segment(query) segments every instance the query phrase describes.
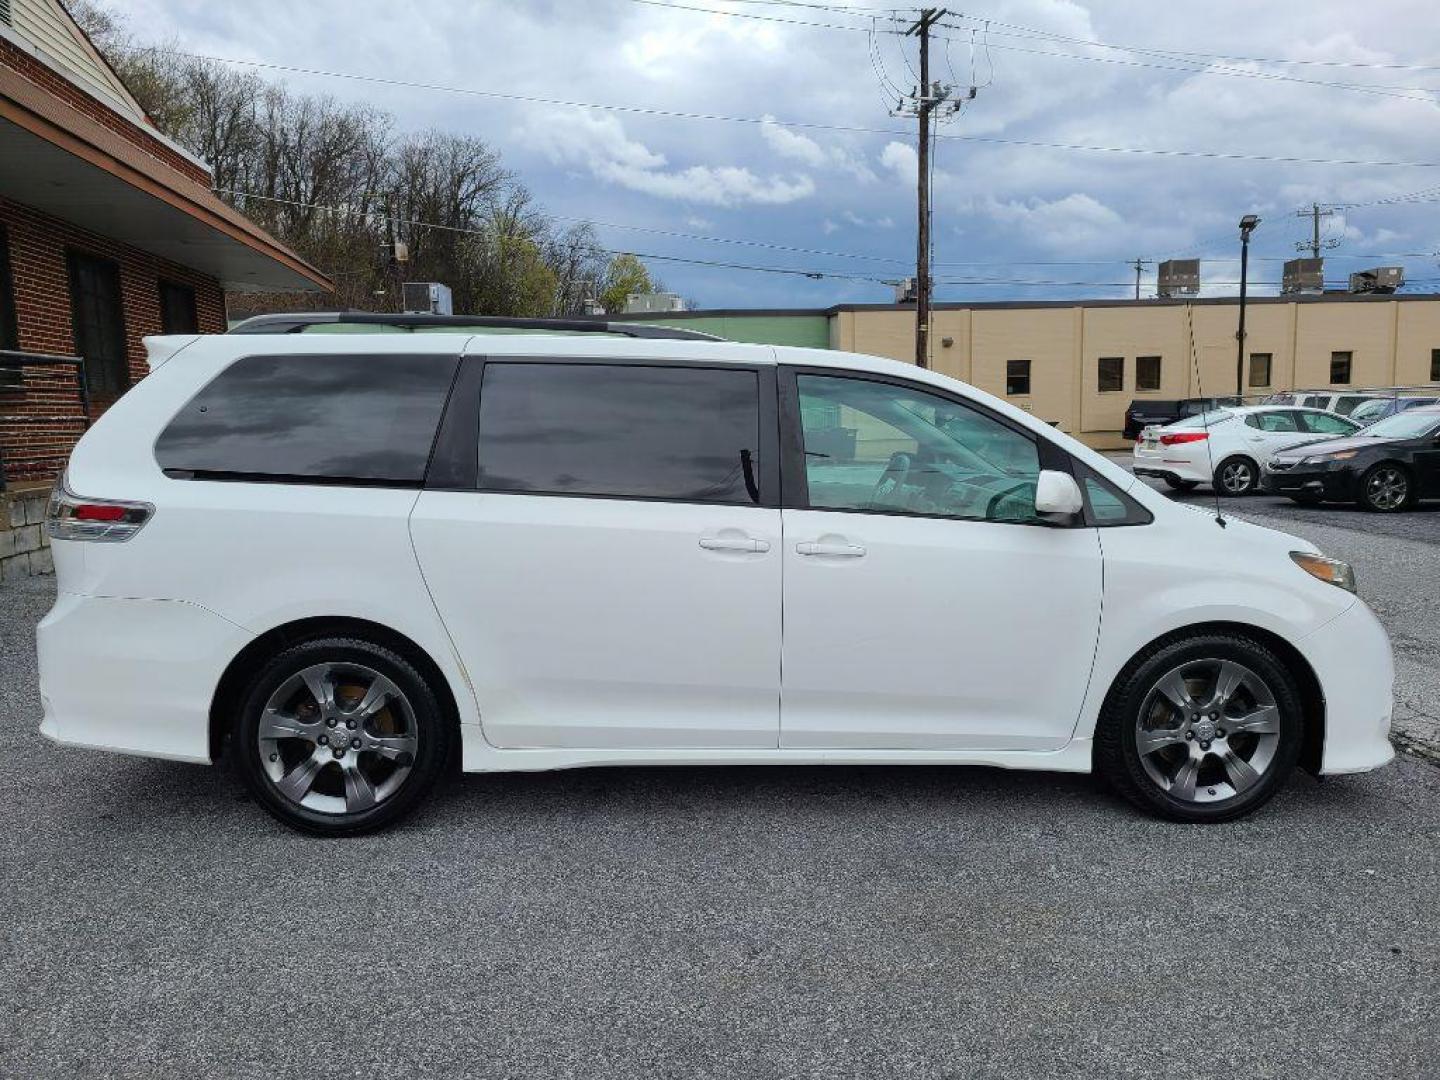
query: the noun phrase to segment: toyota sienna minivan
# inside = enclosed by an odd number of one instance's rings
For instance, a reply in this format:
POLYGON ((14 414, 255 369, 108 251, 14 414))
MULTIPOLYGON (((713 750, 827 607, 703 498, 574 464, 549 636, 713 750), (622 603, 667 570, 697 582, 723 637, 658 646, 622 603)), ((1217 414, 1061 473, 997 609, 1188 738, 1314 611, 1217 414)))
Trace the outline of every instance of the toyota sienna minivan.
POLYGON ((1080 442, 998 399, 933 371, 845 352, 727 343, 688 332, 600 323, 471 327, 458 318, 325 316, 245 324, 237 334, 149 339, 150 371, 77 444, 48 510, 59 596, 38 630, 44 734, 60 743, 190 762, 229 760, 262 807, 290 825, 324 834, 359 833, 396 820, 427 794, 452 762, 471 772, 656 764, 929 763, 1097 773, 1143 809, 1185 822, 1232 820, 1269 800, 1297 762, 1317 774, 1359 773, 1389 762, 1393 669, 1388 637, 1356 591, 1351 568, 1294 537, 1172 502, 1080 442), (314 334, 341 318, 378 333, 314 334))

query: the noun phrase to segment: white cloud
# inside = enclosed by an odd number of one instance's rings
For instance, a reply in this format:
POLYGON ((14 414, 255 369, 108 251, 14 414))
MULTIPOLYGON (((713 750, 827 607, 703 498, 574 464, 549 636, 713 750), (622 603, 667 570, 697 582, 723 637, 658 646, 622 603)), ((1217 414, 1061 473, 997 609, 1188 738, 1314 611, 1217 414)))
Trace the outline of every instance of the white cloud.
POLYGON ((794 132, 780 125, 773 116, 767 114, 763 119, 761 133, 767 145, 779 156, 794 159, 813 168, 819 168, 827 163, 828 155, 817 142, 805 135, 794 132))
POLYGON ((886 144, 881 153, 879 159, 882 166, 902 181, 914 186, 918 178, 918 154, 915 148, 909 144, 892 141, 886 144))
POLYGON ((888 215, 871 218, 866 218, 848 209, 842 212, 842 218, 850 224, 860 228, 882 228, 886 229, 894 227, 894 219, 888 215))
POLYGON ((785 204, 809 197, 816 191, 812 179, 802 174, 761 176, 741 165, 696 165, 677 170, 664 168, 669 164, 667 157, 628 137, 621 122, 615 116, 597 116, 582 110, 575 110, 526 129, 524 136, 556 164, 582 164, 595 178, 657 197, 725 207, 749 204, 785 204))

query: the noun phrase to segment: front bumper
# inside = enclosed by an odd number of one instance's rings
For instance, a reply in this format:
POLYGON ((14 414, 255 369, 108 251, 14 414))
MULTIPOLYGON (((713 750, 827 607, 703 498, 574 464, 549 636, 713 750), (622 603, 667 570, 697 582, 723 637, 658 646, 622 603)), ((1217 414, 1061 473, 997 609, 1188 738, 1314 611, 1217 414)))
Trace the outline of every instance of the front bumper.
POLYGON ((1329 468, 1323 465, 1296 466, 1290 469, 1275 471, 1268 463, 1262 471, 1261 488, 1266 493, 1291 496, 1303 496, 1335 501, 1350 501, 1355 497, 1356 482, 1353 470, 1346 468, 1329 468))
POLYGON ((1386 631, 1365 603, 1356 601, 1347 611, 1297 643, 1319 680, 1325 701, 1325 736, 1319 773, 1331 775, 1368 771, 1386 765, 1395 755, 1389 738, 1393 709, 1394 666, 1392 650, 1386 631))
POLYGON ((197 605, 176 601, 95 597, 62 592, 37 629, 42 719, 40 733, 58 743, 181 761, 210 762, 209 713, 216 686, 229 661, 254 637, 248 631, 197 605))

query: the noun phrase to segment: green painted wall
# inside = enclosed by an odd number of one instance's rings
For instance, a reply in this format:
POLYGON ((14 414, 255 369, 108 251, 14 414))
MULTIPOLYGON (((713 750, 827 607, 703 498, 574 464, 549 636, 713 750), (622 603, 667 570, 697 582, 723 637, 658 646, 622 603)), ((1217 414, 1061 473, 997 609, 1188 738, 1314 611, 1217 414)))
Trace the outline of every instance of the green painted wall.
POLYGON ((825 314, 805 315, 708 316, 700 315, 693 317, 673 313, 631 317, 633 321, 690 329, 712 334, 730 341, 819 348, 830 348, 828 318, 825 314))

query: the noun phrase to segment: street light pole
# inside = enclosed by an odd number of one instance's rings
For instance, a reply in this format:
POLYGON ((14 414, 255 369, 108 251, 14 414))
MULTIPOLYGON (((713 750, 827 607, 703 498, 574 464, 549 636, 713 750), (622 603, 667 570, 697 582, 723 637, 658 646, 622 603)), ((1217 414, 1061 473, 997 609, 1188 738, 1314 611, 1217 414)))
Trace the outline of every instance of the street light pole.
POLYGON ((1247 288, 1248 248, 1251 233, 1261 221, 1256 215, 1250 214, 1242 218, 1239 225, 1242 243, 1237 341, 1236 393, 1243 400, 1244 388, 1245 321, 1247 288))

